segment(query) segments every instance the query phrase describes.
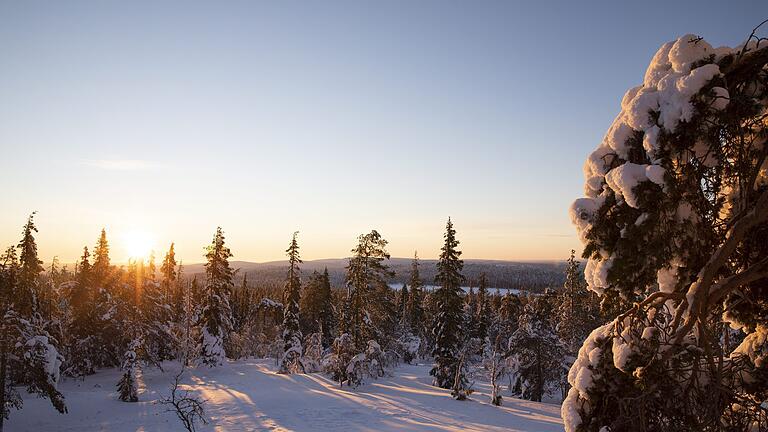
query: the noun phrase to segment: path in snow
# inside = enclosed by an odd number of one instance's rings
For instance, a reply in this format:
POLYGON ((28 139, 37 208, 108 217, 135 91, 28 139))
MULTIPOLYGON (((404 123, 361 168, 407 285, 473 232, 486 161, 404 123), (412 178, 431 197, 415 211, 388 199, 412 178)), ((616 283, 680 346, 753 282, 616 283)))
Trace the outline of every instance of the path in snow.
MULTIPOLYGON (((191 385, 197 395, 208 400, 205 411, 211 423, 199 431, 505 431, 546 432, 564 430, 559 415, 559 406, 506 398, 501 408, 488 404, 488 387, 480 384, 470 401, 454 401, 448 391, 429 386, 428 366, 403 365, 394 372, 394 376, 381 378, 356 389, 342 388, 321 374, 291 375, 276 374, 270 360, 242 360, 214 369, 201 368, 190 370, 184 382, 191 385)), ((59 386, 67 399, 70 414, 58 415, 46 400, 25 397, 23 411, 13 411, 7 425, 9 431, 75 431, 92 430, 116 432, 137 431, 178 431, 183 429, 174 414, 164 412, 164 407, 153 403, 168 392, 168 386, 178 368, 177 364, 167 363, 165 374, 155 369, 147 369, 144 374, 138 403, 118 402, 115 384, 121 375, 119 370, 101 371, 83 381, 68 380, 59 386)))

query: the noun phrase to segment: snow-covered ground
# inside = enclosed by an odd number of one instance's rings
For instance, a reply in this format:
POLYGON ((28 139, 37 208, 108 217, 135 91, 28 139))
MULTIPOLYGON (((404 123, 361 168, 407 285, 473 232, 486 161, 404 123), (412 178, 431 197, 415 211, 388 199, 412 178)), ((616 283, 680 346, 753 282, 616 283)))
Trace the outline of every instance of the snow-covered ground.
MULTIPOLYGON (((183 383, 191 385, 195 394, 208 400, 205 411, 211 422, 198 431, 379 431, 512 431, 543 432, 563 430, 558 406, 505 397, 502 408, 488 404, 488 386, 479 383, 469 401, 454 401, 448 391, 429 386, 429 365, 404 365, 396 369, 391 377, 384 377, 356 389, 342 388, 322 374, 292 375, 278 375, 271 360, 241 360, 216 369, 201 368, 188 370, 183 383)), ((115 385, 120 375, 120 370, 104 370, 81 381, 67 380, 59 385, 66 398, 69 414, 60 415, 46 401, 26 395, 23 411, 13 411, 7 424, 8 431, 106 431, 115 432, 138 431, 178 431, 184 429, 173 413, 164 412, 165 408, 154 402, 169 393, 168 388, 179 365, 167 362, 164 373, 155 368, 145 370, 140 383, 140 403, 126 403, 118 400, 115 385)))

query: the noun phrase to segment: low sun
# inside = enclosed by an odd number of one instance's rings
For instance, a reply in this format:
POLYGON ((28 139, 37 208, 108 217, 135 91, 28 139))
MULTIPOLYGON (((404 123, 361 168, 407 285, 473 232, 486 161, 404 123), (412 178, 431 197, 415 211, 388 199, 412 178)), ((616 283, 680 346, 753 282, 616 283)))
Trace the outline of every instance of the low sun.
POLYGON ((151 235, 145 231, 139 230, 131 230, 123 234, 123 244, 129 258, 136 259, 146 258, 152 250, 153 242, 151 235))

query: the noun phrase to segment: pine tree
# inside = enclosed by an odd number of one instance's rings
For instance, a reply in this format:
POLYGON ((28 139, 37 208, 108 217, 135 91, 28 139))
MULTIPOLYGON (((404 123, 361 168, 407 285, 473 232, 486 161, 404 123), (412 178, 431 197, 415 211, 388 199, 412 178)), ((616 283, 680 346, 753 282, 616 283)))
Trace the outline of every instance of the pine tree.
POLYGON ((290 245, 286 252, 289 258, 289 268, 283 292, 283 312, 282 333, 284 346, 280 366, 280 373, 304 373, 304 368, 301 359, 303 354, 302 345, 302 336, 300 327, 299 314, 300 291, 301 287, 299 264, 303 262, 300 258, 297 237, 298 232, 294 232, 290 245))
POLYGON ((374 340, 383 342, 386 335, 392 335, 390 331, 394 323, 394 316, 391 299, 387 297, 392 293, 386 282, 387 278, 393 275, 384 263, 390 256, 386 251, 387 242, 375 229, 368 234, 358 236, 359 243, 352 251, 353 255, 349 260, 346 277, 347 281, 348 325, 356 348, 361 352, 367 348, 367 341, 374 340))
POLYGON ((456 239, 452 221, 449 217, 446 227, 445 240, 437 266, 438 272, 434 282, 439 286, 435 291, 438 308, 438 312, 433 325, 433 332, 435 339, 435 346, 432 354, 435 360, 435 365, 430 373, 434 378, 433 385, 444 388, 453 390, 452 395, 456 398, 462 398, 466 388, 466 379, 462 371, 462 348, 464 341, 464 325, 462 310, 462 296, 463 292, 461 288, 464 278, 461 272, 463 268, 463 262, 460 258, 461 252, 456 249, 460 242, 456 239))
POLYGON ((233 256, 229 249, 225 244, 225 238, 222 229, 218 227, 211 243, 207 248, 206 259, 206 297, 201 316, 201 359, 203 363, 211 367, 222 365, 225 359, 224 342, 232 327, 232 313, 229 300, 233 285, 232 279, 233 272, 229 265, 228 259, 233 256))

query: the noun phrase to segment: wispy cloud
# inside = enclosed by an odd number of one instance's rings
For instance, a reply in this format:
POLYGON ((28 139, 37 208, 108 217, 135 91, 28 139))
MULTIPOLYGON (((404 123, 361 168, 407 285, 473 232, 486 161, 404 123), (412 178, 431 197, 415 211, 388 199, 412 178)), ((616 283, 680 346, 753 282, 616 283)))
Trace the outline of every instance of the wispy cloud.
POLYGON ((140 171, 160 168, 164 165, 156 161, 124 159, 123 159, 104 159, 100 160, 83 160, 84 165, 106 170, 121 171, 140 171))

